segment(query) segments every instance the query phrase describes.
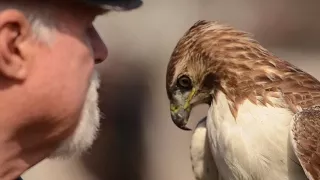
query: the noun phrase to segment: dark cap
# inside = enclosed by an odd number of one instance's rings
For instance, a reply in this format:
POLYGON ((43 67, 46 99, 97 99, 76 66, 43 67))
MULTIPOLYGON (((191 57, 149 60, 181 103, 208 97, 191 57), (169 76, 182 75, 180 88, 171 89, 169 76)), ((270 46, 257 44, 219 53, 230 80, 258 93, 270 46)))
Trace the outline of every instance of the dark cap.
POLYGON ((140 0, 80 0, 88 3, 98 5, 106 9, 119 11, 123 11, 132 10, 137 8, 141 6, 144 3, 140 0))

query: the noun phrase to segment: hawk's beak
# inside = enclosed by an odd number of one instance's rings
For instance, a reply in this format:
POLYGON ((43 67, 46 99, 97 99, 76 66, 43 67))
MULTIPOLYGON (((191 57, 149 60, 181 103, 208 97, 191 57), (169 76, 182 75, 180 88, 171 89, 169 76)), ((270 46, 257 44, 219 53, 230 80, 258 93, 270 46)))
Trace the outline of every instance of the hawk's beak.
POLYGON ((195 89, 193 89, 186 100, 184 102, 186 103, 182 104, 175 104, 171 103, 170 106, 171 116, 172 120, 176 126, 183 130, 192 130, 186 126, 188 122, 191 109, 190 101, 191 101, 195 93, 195 89))
POLYGON ((181 108, 180 108, 175 112, 171 111, 171 116, 172 120, 176 126, 183 130, 189 130, 187 131, 192 130, 185 125, 187 125, 190 112, 188 112, 188 111, 181 108))

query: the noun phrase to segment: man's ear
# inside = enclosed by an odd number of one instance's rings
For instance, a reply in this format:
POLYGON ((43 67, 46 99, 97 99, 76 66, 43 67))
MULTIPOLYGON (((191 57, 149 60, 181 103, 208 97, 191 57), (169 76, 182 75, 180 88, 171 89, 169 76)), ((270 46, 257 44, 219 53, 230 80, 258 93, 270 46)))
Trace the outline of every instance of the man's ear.
POLYGON ((0 13, 0 73, 7 78, 18 80, 20 81, 26 78, 28 73, 27 62, 20 48, 20 44, 24 42, 30 35, 30 24, 29 22, 23 13, 17 10, 5 10, 0 13))

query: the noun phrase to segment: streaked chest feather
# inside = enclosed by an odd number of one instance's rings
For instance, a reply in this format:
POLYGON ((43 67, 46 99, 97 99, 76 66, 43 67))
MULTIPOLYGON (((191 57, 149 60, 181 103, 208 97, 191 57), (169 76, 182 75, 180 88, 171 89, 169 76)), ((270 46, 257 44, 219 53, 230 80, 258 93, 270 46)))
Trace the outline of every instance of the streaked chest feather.
MULTIPOLYGON (((250 101, 246 100, 239 106, 238 113, 236 120, 232 115, 226 98, 223 93, 218 93, 216 100, 212 102, 208 115, 207 125, 211 147, 215 161, 220 172, 225 179, 244 179, 249 180, 264 179, 268 180, 281 179, 288 179, 288 168, 290 163, 288 151, 288 136, 289 128, 293 113, 288 109, 269 106, 254 105, 250 101)), ((281 105, 282 99, 271 99, 272 103, 281 105)))

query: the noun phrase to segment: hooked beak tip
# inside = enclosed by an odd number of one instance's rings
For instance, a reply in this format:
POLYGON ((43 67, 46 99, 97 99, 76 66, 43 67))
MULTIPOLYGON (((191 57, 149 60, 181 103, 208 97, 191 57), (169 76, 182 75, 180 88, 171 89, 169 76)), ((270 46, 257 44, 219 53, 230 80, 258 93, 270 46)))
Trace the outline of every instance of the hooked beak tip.
POLYGON ((192 130, 186 126, 188 117, 187 113, 186 115, 184 111, 184 113, 179 112, 181 113, 173 113, 172 112, 171 117, 175 125, 182 130, 188 131, 192 130))
POLYGON ((191 129, 186 126, 180 126, 182 127, 178 127, 181 129, 187 131, 191 131, 191 129))
POLYGON ((179 123, 175 121, 174 120, 175 125, 180 129, 186 131, 190 131, 191 129, 187 127, 185 123, 180 123, 179 121, 179 123))

